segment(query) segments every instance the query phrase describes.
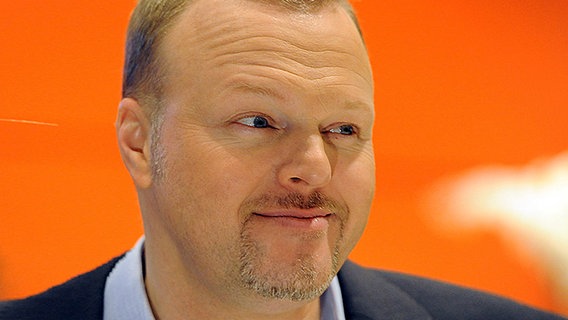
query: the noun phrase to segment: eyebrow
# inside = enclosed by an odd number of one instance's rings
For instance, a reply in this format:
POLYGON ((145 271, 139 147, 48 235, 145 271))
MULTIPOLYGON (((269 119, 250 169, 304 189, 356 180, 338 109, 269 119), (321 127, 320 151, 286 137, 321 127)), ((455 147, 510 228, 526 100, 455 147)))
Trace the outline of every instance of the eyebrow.
MULTIPOLYGON (((246 92, 265 97, 276 98, 283 101, 287 99, 279 92, 268 87, 256 85, 246 82, 239 82, 229 87, 232 90, 246 92)), ((374 106, 367 103, 361 100, 355 99, 350 99, 343 102, 343 107, 347 110, 371 110, 371 113, 374 113, 374 106)))
POLYGON ((359 100, 347 100, 344 104, 345 109, 350 110, 359 110, 363 109, 368 110, 374 110, 374 106, 367 103, 363 101, 359 100))
POLYGON ((240 82, 235 85, 230 87, 232 90, 241 91, 255 94, 261 96, 273 98, 276 98, 280 100, 285 100, 284 96, 278 92, 272 89, 267 87, 254 85, 249 83, 240 82))
POLYGON ((358 113, 367 115, 368 119, 367 120, 371 121, 371 124, 375 122, 376 113, 375 106, 372 102, 371 104, 361 101, 357 101, 355 102, 351 102, 346 105, 346 109, 350 111, 353 110, 358 113))

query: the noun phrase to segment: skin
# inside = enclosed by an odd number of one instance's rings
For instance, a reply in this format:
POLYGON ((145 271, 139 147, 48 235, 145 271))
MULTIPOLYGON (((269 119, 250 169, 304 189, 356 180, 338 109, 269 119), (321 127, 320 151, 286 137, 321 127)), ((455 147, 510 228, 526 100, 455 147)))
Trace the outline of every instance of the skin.
POLYGON ((320 319, 319 297, 359 239, 366 223, 374 191, 374 162, 372 141, 373 107, 373 81, 366 51, 353 23, 344 10, 334 5, 314 13, 296 13, 246 0, 199 0, 187 9, 168 33, 160 50, 166 69, 163 122, 157 149, 152 150, 150 122, 144 109, 135 99, 127 98, 121 102, 117 122, 117 135, 122 156, 137 188, 146 234, 146 288, 155 317, 163 319, 320 319), (279 298, 269 295, 272 289, 280 292, 279 298), (162 175, 154 175, 158 165, 162 175), (255 283, 268 288, 254 288, 255 283))

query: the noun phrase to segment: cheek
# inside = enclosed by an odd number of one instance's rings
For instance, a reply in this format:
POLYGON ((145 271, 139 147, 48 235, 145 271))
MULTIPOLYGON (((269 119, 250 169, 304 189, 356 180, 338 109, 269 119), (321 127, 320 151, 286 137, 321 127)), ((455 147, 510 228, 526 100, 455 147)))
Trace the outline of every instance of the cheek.
POLYGON ((217 152, 198 151, 184 152, 178 150, 175 155, 169 154, 176 161, 168 162, 168 173, 164 185, 164 194, 160 197, 168 202, 161 210, 170 231, 180 246, 187 248, 183 252, 190 255, 190 259, 199 263, 205 263, 203 259, 227 256, 229 253, 220 249, 227 248, 238 239, 241 220, 238 213, 238 209, 245 196, 241 191, 242 177, 237 175, 233 169, 240 169, 229 159, 217 152))
POLYGON ((194 139, 191 144, 182 144, 168 155, 169 164, 168 174, 173 186, 171 192, 177 195, 178 204, 186 215, 202 214, 219 219, 218 223, 222 223, 227 221, 234 222, 233 217, 238 220, 237 212, 239 207, 262 183, 262 179, 267 176, 269 169, 262 167, 263 163, 255 162, 255 157, 236 154, 226 147, 214 142, 194 139))
MULTIPOLYGON (((363 157, 355 161, 346 163, 342 170, 338 170, 335 177, 335 184, 336 188, 343 199, 349 207, 350 213, 344 232, 344 237, 346 241, 345 246, 353 247, 359 239, 366 225, 374 195, 375 187, 375 176, 374 161, 369 157, 363 157)), ((337 164, 339 169, 341 164, 337 164)))
POLYGON ((354 159, 349 159, 342 162, 338 162, 334 175, 335 175, 335 183, 338 189, 343 195, 350 206, 369 208, 374 195, 375 185, 375 165, 374 158, 370 153, 365 153, 354 159))

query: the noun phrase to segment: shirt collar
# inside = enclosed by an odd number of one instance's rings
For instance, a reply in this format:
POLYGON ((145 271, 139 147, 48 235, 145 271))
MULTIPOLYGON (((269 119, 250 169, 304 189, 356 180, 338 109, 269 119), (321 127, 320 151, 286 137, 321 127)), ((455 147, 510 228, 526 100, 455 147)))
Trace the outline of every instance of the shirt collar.
POLYGON ((143 273, 142 256, 143 251, 144 237, 141 237, 130 251, 117 263, 107 279, 104 294, 104 309, 103 320, 130 320, 134 319, 147 320, 154 320, 154 318, 145 289, 143 273))
MULTIPOLYGON (((136 243, 134 247, 118 262, 107 278, 104 294, 104 311, 103 320, 129 320, 133 319, 146 320, 155 320, 150 305, 145 289, 142 263, 143 255, 144 237, 141 237, 136 243)), ((334 277, 329 288, 324 293, 320 298, 321 306, 322 310, 321 315, 321 320, 345 320, 345 316, 340 285, 337 277, 334 277)))

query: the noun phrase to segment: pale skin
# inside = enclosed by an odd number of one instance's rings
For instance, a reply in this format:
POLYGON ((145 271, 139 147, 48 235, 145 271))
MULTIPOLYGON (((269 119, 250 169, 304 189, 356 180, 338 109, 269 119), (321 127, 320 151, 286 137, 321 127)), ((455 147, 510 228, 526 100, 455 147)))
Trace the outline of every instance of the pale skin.
MULTIPOLYGON (((146 288, 154 314, 159 319, 320 319, 319 295, 295 299, 269 297, 244 285, 240 275, 243 251, 251 254, 249 266, 254 277, 274 288, 290 283, 301 265, 313 271, 306 282, 325 288, 358 240, 365 226, 374 191, 374 161, 372 141, 373 107, 373 81, 366 51, 354 24, 344 10, 334 4, 315 13, 296 13, 246 0, 199 0, 187 9, 169 31, 160 50, 166 65, 163 124, 159 141, 160 149, 152 151, 150 121, 145 108, 136 99, 126 98, 121 102, 117 122, 117 135, 122 156, 138 191, 146 238, 146 288), (316 193, 323 199, 312 206, 286 205, 280 200, 293 195, 305 199, 316 193), (153 158, 158 154, 164 157, 158 163, 165 174, 161 178, 152 174, 153 158)), ((300 280, 297 288, 310 292, 311 288, 300 280)))

